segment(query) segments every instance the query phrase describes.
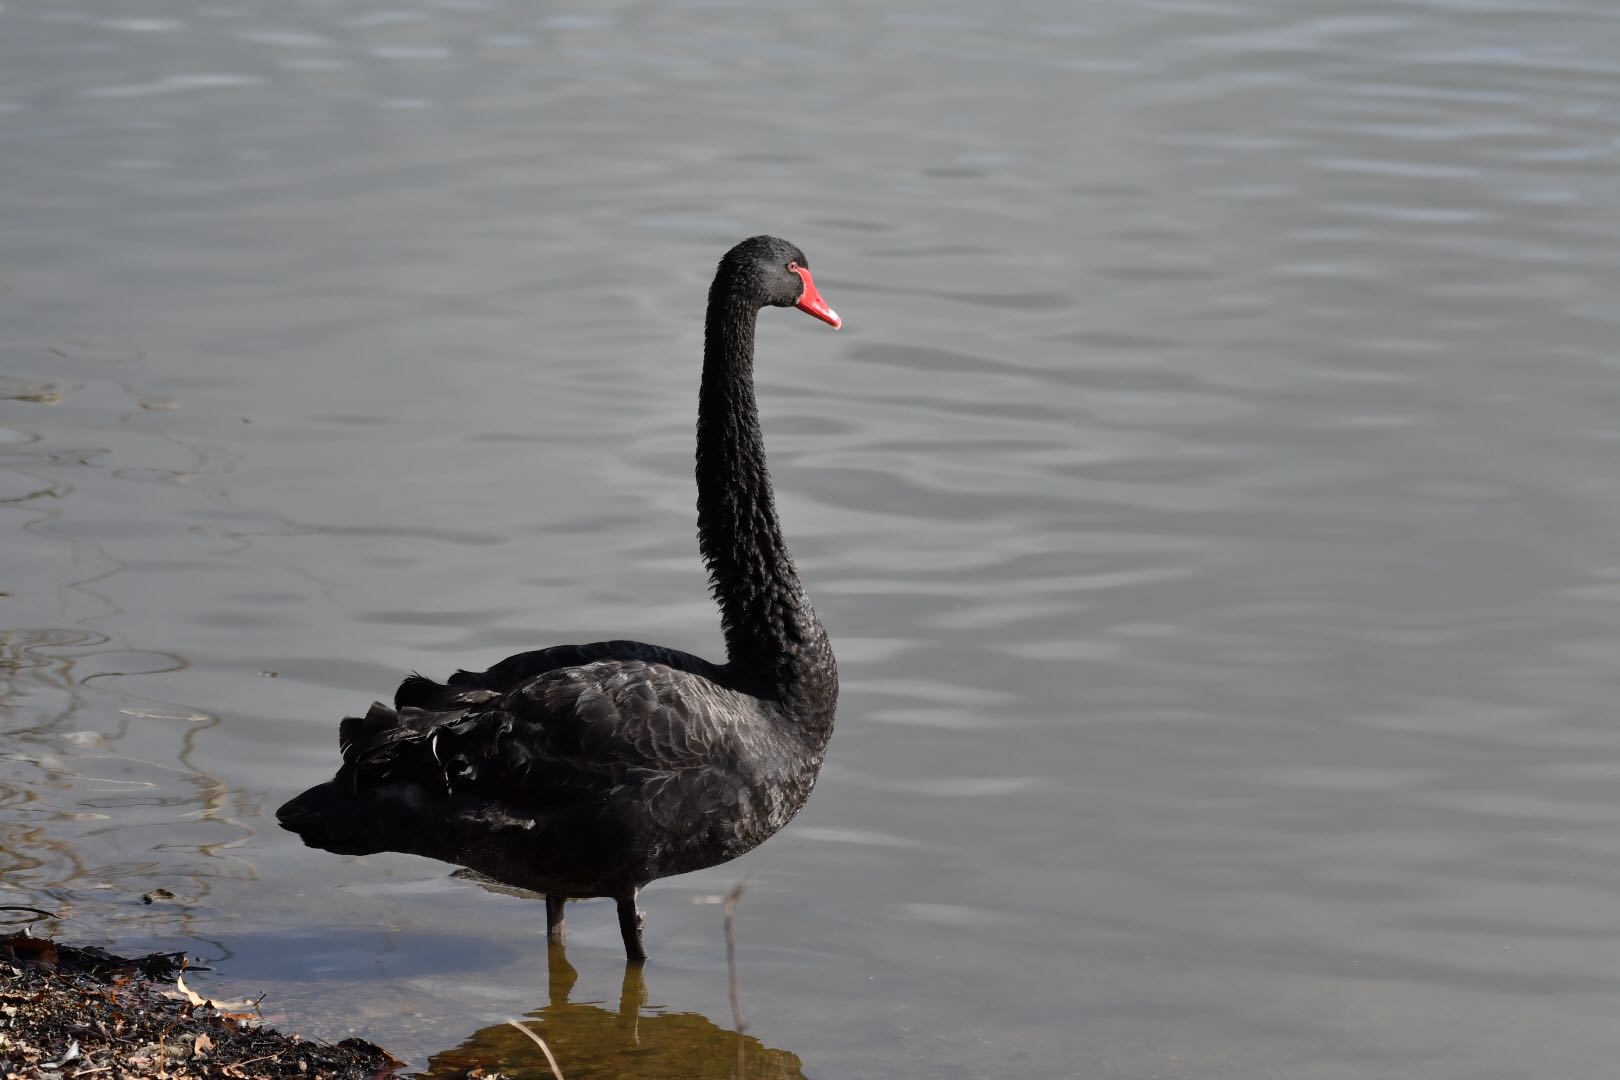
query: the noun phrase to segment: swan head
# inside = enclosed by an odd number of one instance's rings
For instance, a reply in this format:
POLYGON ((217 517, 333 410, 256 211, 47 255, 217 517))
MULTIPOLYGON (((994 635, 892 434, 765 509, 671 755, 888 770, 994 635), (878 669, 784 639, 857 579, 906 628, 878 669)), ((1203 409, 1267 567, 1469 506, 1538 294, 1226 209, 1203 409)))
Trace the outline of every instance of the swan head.
POLYGON ((767 306, 796 307, 838 329, 842 320, 822 297, 811 276, 808 261, 801 249, 785 240, 769 236, 756 236, 738 243, 721 259, 714 286, 757 308, 767 306))

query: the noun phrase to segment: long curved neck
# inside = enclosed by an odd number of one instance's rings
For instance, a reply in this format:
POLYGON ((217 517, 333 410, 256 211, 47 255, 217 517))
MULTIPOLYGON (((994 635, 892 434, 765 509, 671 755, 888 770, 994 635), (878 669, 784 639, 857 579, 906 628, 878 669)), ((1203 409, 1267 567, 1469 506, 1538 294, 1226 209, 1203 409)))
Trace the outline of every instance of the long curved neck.
POLYGON ((757 309, 733 297, 719 280, 710 292, 697 431, 698 532, 701 549, 720 610, 731 669, 755 692, 786 701, 809 700, 825 692, 828 678, 836 689, 836 674, 827 640, 800 583, 776 513, 754 392, 753 359, 757 309))

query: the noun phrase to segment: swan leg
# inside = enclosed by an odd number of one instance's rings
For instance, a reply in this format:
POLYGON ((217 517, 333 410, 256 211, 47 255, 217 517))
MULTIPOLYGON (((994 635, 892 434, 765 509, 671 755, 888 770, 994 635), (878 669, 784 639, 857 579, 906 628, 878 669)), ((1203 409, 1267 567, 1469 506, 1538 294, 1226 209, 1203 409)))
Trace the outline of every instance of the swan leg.
POLYGON ((646 953, 643 944, 643 929, 646 915, 636 908, 637 890, 633 890, 615 897, 620 928, 628 962, 638 964, 646 961, 646 953))
POLYGON ((565 896, 547 894, 545 898, 547 937, 549 941, 562 943, 566 938, 566 929, 564 908, 567 900, 565 896))

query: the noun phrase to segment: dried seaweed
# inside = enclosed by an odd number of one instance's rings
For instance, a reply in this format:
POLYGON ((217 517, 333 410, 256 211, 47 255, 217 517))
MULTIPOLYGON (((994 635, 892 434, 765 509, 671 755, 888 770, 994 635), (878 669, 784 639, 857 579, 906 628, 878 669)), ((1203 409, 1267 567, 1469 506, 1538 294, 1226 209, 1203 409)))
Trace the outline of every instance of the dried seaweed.
POLYGON ((251 1002, 219 1003, 202 998, 184 986, 185 956, 175 953, 125 959, 98 948, 81 948, 20 934, 0 938, 0 1075, 31 1080, 67 1080, 93 1076, 100 1080, 200 1080, 224 1077, 234 1080, 373 1080, 394 1075, 402 1063, 365 1040, 347 1039, 335 1045, 308 1041, 262 1026, 251 1002))

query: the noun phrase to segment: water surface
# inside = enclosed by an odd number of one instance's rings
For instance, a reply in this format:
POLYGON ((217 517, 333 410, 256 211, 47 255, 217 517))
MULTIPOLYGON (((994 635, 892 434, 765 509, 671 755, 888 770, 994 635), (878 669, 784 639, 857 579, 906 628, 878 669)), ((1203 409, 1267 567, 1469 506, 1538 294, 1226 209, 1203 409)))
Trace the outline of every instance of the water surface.
POLYGON ((263 991, 273 1021, 332 1039, 356 1030, 446 1077, 482 1063, 540 1076, 532 1046, 503 1019, 535 1015, 570 1076, 730 1075, 735 1047, 718 908, 698 902, 749 878, 735 928, 752 1075, 828 1077, 1603 1078, 1620 1052, 1620 738, 1612 719, 1620 629, 1620 185, 1620 14, 1602 3, 1289 0, 1062 5, 596 5, 588 11, 488 1, 276 6, 150 1, 135 9, 68 2, 0 10, 0 678, 0 899, 60 910, 52 931, 80 941, 191 950, 235 996, 263 991), (716 656, 721 643, 692 538, 691 448, 704 290, 719 253, 762 230, 799 242, 847 329, 768 311, 760 329, 760 394, 784 524, 845 674, 839 724, 820 789, 790 829, 740 862, 650 888, 646 984, 627 987, 610 908, 586 903, 570 916, 569 974, 545 954, 539 905, 449 878, 447 867, 398 855, 352 860, 305 849, 273 825, 274 806, 335 767, 337 718, 387 694, 409 668, 439 675, 547 643, 630 635, 716 656))

